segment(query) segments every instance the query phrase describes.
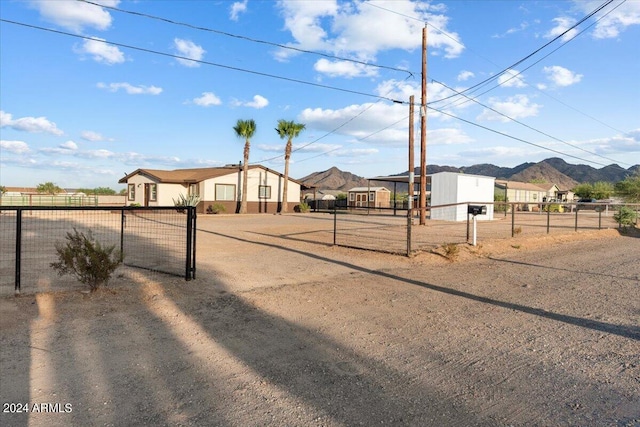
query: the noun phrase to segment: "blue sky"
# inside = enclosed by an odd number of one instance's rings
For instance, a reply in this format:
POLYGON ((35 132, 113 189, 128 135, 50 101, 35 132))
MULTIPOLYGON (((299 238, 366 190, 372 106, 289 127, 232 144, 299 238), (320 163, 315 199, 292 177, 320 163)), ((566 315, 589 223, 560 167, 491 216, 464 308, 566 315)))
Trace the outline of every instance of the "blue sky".
MULTIPOLYGON (((22 1, 0 0, 0 184, 6 186, 33 186, 50 180, 62 187, 119 187, 117 180, 138 168, 168 169, 220 166, 241 161, 244 142, 232 132, 237 119, 255 119, 258 131, 251 142, 250 161, 283 172, 284 143, 274 130, 279 119, 294 120, 307 126, 295 141, 289 174, 296 179, 333 166, 366 177, 407 171, 409 96, 420 103, 422 27, 428 27, 428 57, 427 164, 462 166, 487 163, 510 167, 551 157, 598 168, 615 162, 626 169, 640 161, 640 0, 591 1, 300 1, 141 1, 96 0, 95 4, 71 0, 22 1), (581 20, 604 4, 601 10, 580 24, 581 20)), ((419 119, 416 115, 416 156, 419 160, 419 119)))

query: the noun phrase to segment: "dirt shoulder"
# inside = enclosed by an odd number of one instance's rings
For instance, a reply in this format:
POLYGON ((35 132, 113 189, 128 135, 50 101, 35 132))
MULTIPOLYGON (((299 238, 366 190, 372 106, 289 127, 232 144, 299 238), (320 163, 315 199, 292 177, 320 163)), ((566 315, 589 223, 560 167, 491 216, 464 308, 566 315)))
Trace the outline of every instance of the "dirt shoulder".
POLYGON ((1 414, 1 425, 226 425, 230 426, 273 425, 328 426, 388 424, 392 425, 485 426, 590 425, 632 426, 640 424, 640 238, 623 236, 612 230, 523 239, 486 241, 478 247, 462 246, 454 263, 435 250, 409 258, 330 246, 322 241, 325 228, 293 216, 255 220, 218 219, 200 223, 198 278, 191 282, 124 269, 109 287, 92 294, 68 291, 0 299, 0 395, 3 402, 71 405, 71 411, 1 414))

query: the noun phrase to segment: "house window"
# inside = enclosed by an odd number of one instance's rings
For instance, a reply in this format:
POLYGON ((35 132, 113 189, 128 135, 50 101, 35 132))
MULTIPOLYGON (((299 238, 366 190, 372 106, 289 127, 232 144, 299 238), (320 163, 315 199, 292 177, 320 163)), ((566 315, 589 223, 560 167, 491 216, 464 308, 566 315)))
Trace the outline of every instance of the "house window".
POLYGON ((217 201, 235 201, 235 185, 223 184, 215 184, 215 197, 217 201))
POLYGON ((128 184, 128 200, 131 201, 135 201, 135 184, 128 184))
POLYGON ((271 186, 266 186, 260 185, 259 188, 259 198, 262 199, 270 199, 271 197, 271 186))
POLYGON ((189 187, 189 195, 199 195, 199 188, 198 184, 190 184, 189 187))
POLYGON ((373 191, 369 193, 369 200, 371 201, 375 201, 375 191, 374 193, 373 191))
POLYGON ((350 200, 351 201, 353 201, 351 202, 355 201, 355 193, 351 193, 349 194, 350 200))
POLYGON ((150 191, 149 200, 152 201, 157 201, 157 184, 150 184, 149 187, 149 193, 150 191))

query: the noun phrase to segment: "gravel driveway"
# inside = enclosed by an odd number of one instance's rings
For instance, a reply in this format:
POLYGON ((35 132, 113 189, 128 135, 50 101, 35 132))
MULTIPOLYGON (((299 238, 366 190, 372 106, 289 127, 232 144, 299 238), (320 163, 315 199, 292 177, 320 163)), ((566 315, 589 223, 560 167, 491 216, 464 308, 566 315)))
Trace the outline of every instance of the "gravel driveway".
POLYGON ((462 246, 454 263, 435 250, 411 258, 330 246, 316 217, 294 216, 207 216, 199 219, 197 280, 189 282, 124 268, 108 287, 92 294, 68 291, 0 298, 0 426, 184 425, 189 426, 351 426, 355 425, 442 426, 640 426, 640 238, 607 230, 485 242, 479 247, 462 246))

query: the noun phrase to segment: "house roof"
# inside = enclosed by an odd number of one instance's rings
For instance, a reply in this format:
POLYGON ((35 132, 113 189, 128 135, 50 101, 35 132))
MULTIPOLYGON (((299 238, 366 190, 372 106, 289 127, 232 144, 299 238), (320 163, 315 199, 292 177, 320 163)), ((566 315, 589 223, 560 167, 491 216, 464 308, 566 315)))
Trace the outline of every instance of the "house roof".
POLYGON ((355 187, 348 190, 350 192, 354 192, 373 191, 391 191, 384 187, 355 187))
MULTIPOLYGON (((226 166, 224 167, 196 168, 186 169, 167 170, 145 169, 138 169, 122 178, 117 182, 122 183, 127 183, 130 178, 138 174, 143 175, 162 183, 169 183, 184 184, 197 183, 209 179, 227 175, 238 172, 241 166, 226 166)), ((283 177, 284 175, 278 172, 265 167, 261 165, 249 165, 249 170, 254 169, 261 169, 283 177)), ((314 188, 289 177, 290 181, 300 184, 302 189, 314 188)))
POLYGON ((542 192, 546 192, 550 190, 554 187, 559 188, 554 184, 550 184, 546 183, 542 184, 527 183, 515 181, 500 180, 496 180, 495 185, 503 189, 505 186, 510 189, 524 190, 542 192))

